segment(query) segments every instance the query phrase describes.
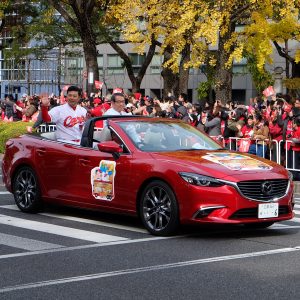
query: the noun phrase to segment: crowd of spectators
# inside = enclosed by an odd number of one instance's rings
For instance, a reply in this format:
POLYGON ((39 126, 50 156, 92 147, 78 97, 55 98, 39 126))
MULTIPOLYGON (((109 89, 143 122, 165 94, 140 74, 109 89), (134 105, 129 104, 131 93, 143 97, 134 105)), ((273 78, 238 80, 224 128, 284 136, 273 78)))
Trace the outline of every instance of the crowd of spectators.
MULTIPOLYGON (((271 147, 271 141, 291 141, 288 143, 281 143, 283 152, 286 150, 300 154, 300 100, 299 98, 292 98, 288 95, 279 94, 268 97, 256 97, 250 100, 248 106, 231 101, 224 103, 218 100, 214 101, 213 103, 205 102, 201 104, 196 104, 189 102, 186 94, 180 94, 178 98, 171 96, 161 99, 144 96, 139 93, 133 94, 125 94, 126 102, 126 112, 134 114, 139 114, 147 116, 181 119, 223 143, 224 147, 242 151, 257 155, 262 157, 266 157, 267 146, 271 147), (243 138, 247 139, 247 143, 241 140, 232 145, 229 138, 243 138)), ((17 102, 10 94, 1 102, 0 111, 1 119, 5 121, 16 121, 18 120, 35 122, 34 127, 39 126, 42 122, 40 111, 40 97, 36 95, 30 96, 24 94, 17 102)), ((93 94, 88 98, 84 98, 80 100, 80 105, 86 109, 89 116, 93 117, 103 115, 110 107, 110 103, 111 93, 102 98, 99 94, 93 94)), ((64 103, 64 99, 53 95, 49 97, 50 99, 50 108, 64 103)), ((299 169, 300 155, 296 155, 294 168, 299 169)))

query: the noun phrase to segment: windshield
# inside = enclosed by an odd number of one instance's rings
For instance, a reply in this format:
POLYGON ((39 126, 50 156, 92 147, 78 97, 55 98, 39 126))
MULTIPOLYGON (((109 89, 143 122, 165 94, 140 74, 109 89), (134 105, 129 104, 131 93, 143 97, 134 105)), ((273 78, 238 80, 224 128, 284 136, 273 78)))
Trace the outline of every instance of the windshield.
POLYGON ((194 127, 186 123, 170 122, 158 121, 154 122, 142 121, 131 121, 129 122, 122 122, 118 123, 123 130, 124 130, 135 145, 137 147, 143 151, 149 152, 168 151, 187 150, 185 151, 194 150, 215 150, 222 149, 221 145, 217 143, 194 127))

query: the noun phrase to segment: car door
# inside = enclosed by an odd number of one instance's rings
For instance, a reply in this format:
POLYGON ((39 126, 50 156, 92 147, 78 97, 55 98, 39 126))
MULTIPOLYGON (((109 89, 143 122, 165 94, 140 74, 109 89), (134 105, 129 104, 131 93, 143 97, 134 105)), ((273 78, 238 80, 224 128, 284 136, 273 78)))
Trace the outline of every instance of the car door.
MULTIPOLYGON (((126 210, 134 207, 134 203, 128 199, 132 192, 130 188, 131 164, 132 155, 129 153, 122 153, 118 159, 114 159, 112 154, 102 152, 97 149, 93 149, 81 147, 78 151, 76 157, 76 166, 74 180, 72 184, 73 194, 73 201, 80 201, 83 205, 90 206, 101 206, 122 209, 126 210), (97 196, 93 190, 95 177, 94 175, 96 170, 100 168, 100 164, 108 161, 108 165, 115 165, 112 179, 111 186, 113 189, 112 199, 104 197, 97 196)), ((103 178, 99 178, 98 182, 101 184, 103 178)))
POLYGON ((76 145, 73 145, 60 142, 47 140, 40 140, 35 146, 35 160, 37 167, 36 167, 40 180, 40 184, 42 185, 44 192, 43 196, 54 199, 70 199, 73 192, 71 188, 76 166, 74 162, 76 161, 76 152, 80 147, 76 145))

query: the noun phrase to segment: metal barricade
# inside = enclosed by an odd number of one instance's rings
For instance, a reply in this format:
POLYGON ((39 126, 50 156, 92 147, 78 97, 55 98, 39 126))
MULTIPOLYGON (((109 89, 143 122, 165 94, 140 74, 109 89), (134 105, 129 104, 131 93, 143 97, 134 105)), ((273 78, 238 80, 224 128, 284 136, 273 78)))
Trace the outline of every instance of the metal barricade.
POLYGON ((52 132, 56 131, 56 125, 54 124, 42 124, 37 128, 37 132, 43 133, 48 132, 52 132))
MULTIPOLYGON (((263 158, 264 158, 280 163, 279 149, 279 145, 278 141, 274 140, 257 140, 253 141, 255 142, 254 144, 256 148, 256 154, 258 150, 258 146, 261 145, 262 147, 263 158)), ((249 141, 249 138, 230 137, 229 140, 229 149, 234 151, 238 151, 240 143, 240 141, 245 140, 249 141)))
POLYGON ((299 163, 298 161, 296 165, 296 160, 298 156, 296 152, 298 152, 291 149, 292 143, 292 141, 291 140, 287 140, 285 141, 281 140, 279 144, 279 155, 281 159, 281 163, 286 169, 291 171, 300 172, 299 163))

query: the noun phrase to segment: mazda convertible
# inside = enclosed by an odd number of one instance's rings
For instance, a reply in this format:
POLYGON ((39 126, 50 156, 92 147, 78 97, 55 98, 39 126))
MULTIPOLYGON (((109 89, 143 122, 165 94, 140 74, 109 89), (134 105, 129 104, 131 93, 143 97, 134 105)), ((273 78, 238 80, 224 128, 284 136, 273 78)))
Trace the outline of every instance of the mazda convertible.
POLYGON ((3 179, 7 189, 13 193, 16 204, 21 211, 29 213, 36 212, 42 209, 44 203, 50 203, 138 216, 148 231, 153 234, 162 236, 174 234, 181 224, 240 224, 246 227, 265 228, 276 222, 292 219, 293 215, 293 183, 291 175, 285 168, 271 161, 247 154, 227 150, 209 137, 190 125, 179 120, 170 119, 126 116, 109 116, 87 120, 80 144, 57 141, 54 132, 27 134, 7 141, 2 165, 3 179), (104 119, 105 126, 101 131, 96 127, 97 121, 104 119))

